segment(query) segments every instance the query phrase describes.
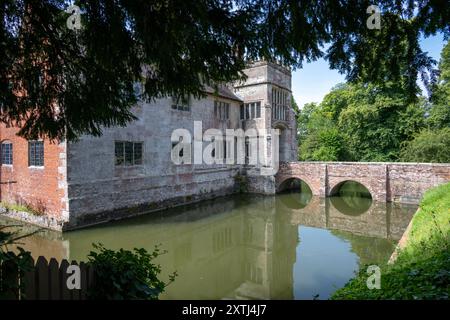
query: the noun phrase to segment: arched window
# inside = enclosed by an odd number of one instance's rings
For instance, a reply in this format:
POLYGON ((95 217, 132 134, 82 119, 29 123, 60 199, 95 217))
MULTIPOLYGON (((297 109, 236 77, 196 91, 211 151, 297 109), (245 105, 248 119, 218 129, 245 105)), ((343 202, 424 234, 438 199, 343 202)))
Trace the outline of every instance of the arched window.
POLYGON ((13 163, 13 146, 11 142, 9 141, 3 141, 1 144, 1 163, 5 165, 12 165, 13 163))

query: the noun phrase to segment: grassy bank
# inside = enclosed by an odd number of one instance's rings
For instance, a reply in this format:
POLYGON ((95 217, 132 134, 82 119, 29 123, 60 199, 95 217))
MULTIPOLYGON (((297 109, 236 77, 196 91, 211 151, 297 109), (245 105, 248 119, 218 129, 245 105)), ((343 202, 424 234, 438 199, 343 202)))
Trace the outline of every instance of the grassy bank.
POLYGON ((450 183, 431 189, 425 194, 418 211, 413 218, 411 231, 405 247, 399 253, 394 263, 390 265, 386 264, 381 266, 381 289, 367 289, 366 281, 369 276, 366 272, 367 268, 363 266, 358 275, 343 287, 333 294, 332 299, 448 299, 450 294, 450 183))

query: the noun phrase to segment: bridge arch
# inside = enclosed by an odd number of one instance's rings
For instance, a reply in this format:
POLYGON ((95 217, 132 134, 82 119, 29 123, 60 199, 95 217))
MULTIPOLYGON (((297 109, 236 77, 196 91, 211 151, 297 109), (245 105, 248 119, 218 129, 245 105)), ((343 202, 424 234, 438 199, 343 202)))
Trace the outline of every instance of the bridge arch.
POLYGON ((284 207, 291 209, 304 209, 311 201, 313 194, 311 189, 307 182, 297 177, 288 177, 282 181, 279 185, 277 189, 277 193, 284 193, 282 197, 279 198, 284 207), (285 194, 290 193, 291 194, 285 194))
POLYGON ((365 185, 358 181, 350 180, 345 180, 338 183, 331 189, 329 194, 333 207, 343 214, 353 216, 357 216, 362 214, 368 211, 372 205, 372 195, 369 189, 365 185))
POLYGON ((306 180, 301 177, 295 176, 287 176, 289 177, 285 177, 279 181, 278 182, 276 188, 276 193, 279 193, 284 191, 293 190, 298 190, 303 191, 300 189, 304 188, 306 192, 312 192, 311 184, 306 180))
POLYGON ((332 187, 330 189, 329 196, 355 196, 367 198, 372 198, 372 193, 369 187, 362 182, 356 180, 348 179, 349 180, 344 180, 337 183, 332 187))

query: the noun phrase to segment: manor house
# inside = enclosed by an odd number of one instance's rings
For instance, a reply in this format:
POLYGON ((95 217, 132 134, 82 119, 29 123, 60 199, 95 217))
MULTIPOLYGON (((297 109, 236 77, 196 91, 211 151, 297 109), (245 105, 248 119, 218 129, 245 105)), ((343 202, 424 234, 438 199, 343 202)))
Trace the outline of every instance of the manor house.
MULTIPOLYGON (((150 103, 141 101, 132 109, 138 119, 125 127, 106 128, 101 137, 83 136, 76 142, 28 141, 16 135, 17 129, 0 125, 1 156, 0 199, 8 210, 2 209, 6 215, 57 230, 67 230, 95 224, 234 193, 243 189, 255 193, 275 193, 275 180, 273 175, 258 175, 261 165, 248 163, 217 164, 193 163, 174 164, 171 157, 174 144, 171 137, 175 129, 183 128, 194 133, 194 122, 201 122, 203 131, 214 127, 225 133, 226 129, 279 129, 278 161, 296 161, 297 153, 295 115, 291 103, 291 71, 287 68, 272 62, 261 61, 250 64, 244 71, 247 76, 246 81, 221 86, 217 89, 205 87, 206 97, 201 99, 192 98, 182 102, 172 98, 162 98, 150 103), (32 210, 12 210, 11 204, 19 204, 32 210)), ((212 149, 212 157, 226 157, 230 150, 221 150, 212 149)), ((246 142, 245 155, 247 159, 251 151, 246 142)), ((267 151, 270 154, 270 136, 268 136, 267 151)))

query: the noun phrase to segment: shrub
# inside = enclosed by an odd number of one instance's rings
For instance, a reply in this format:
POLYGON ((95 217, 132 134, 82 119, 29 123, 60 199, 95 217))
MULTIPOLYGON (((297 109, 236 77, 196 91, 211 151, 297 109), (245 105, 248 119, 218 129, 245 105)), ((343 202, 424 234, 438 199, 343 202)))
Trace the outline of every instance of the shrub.
POLYGON ((24 290, 23 283, 17 281, 18 277, 23 277, 26 272, 31 270, 33 266, 31 253, 20 247, 16 247, 18 253, 9 250, 8 245, 15 245, 17 240, 30 235, 19 236, 17 232, 7 232, 6 229, 14 226, 0 226, 0 299, 19 299, 24 297, 24 290))
POLYGON ((177 276, 176 272, 170 275, 168 284, 157 278, 161 271, 160 266, 151 262, 162 253, 157 245, 152 253, 148 253, 144 248, 138 249, 136 248, 132 251, 121 249, 117 251, 106 249, 100 244, 92 244, 98 252, 92 250, 88 256, 89 263, 94 269, 94 282, 88 293, 89 299, 103 299, 126 300, 130 299, 147 300, 156 300, 165 289, 177 276))

